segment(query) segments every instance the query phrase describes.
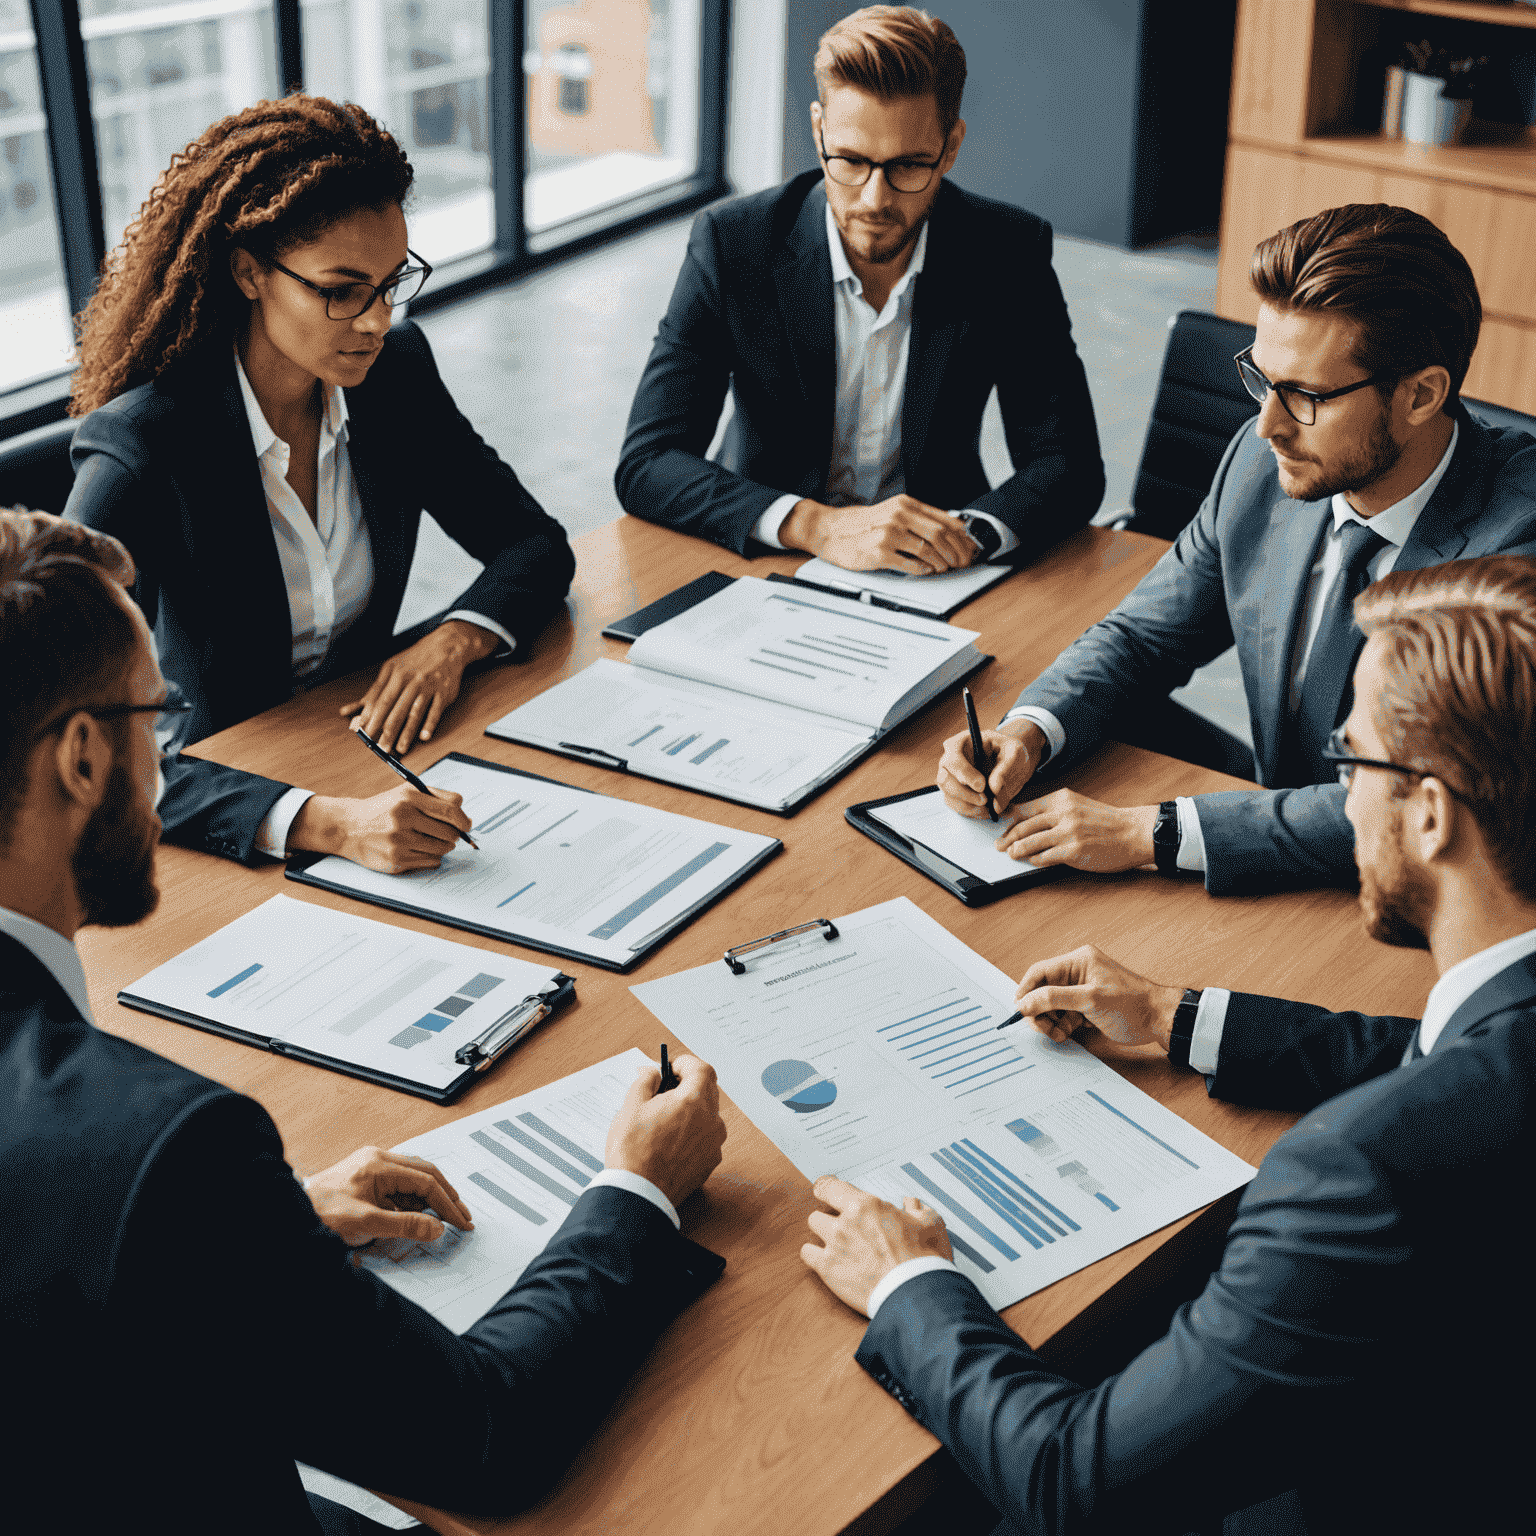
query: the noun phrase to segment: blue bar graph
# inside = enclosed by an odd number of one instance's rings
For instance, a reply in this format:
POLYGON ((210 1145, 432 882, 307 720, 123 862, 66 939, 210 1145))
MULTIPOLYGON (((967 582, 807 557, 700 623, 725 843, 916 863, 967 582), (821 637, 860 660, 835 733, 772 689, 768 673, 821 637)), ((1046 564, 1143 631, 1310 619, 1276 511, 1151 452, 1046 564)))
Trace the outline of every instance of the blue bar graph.
POLYGON ((575 1206, 577 1196, 554 1179, 527 1162, 484 1131, 471 1132, 471 1139, 518 1172, 526 1179, 551 1193, 568 1205, 575 1206))
POLYGON ((502 901, 497 904, 498 909, 510 903, 526 892, 527 890, 532 888, 536 881, 529 881, 527 884, 502 901))
POLYGON ((985 1239, 1010 1262, 1016 1260, 1021 1256, 1006 1241, 995 1233, 955 1199, 946 1193, 912 1163, 902 1164, 902 1170, 938 1202, 979 1235, 985 1239))
POLYGON ((509 1120, 495 1121, 495 1128, 523 1146, 575 1183, 585 1189, 591 1182, 588 1176, 559 1156, 535 1137, 509 1120))
MULTIPOLYGON (((1079 1224, 1038 1193, 1015 1173, 967 1138, 964 1145, 1018 1186, 1023 1192, 1073 1231, 1081 1230, 1079 1224)), ((1011 1123, 1007 1129, 1014 1129, 1011 1123)))
POLYGON ((533 1113, 521 1113, 518 1119, 548 1141, 593 1171, 601 1171, 604 1165, 602 1160, 549 1126, 533 1113))
POLYGON ((435 1033, 447 1028, 452 1021, 449 1017, 434 1013, 429 1013, 415 1022, 411 1027, 417 1029, 431 1031, 435 1033))
POLYGON ((640 914, 729 848, 729 843, 718 842, 711 845, 592 931, 589 936, 601 939, 611 939, 640 914))
POLYGON ((1132 1127, 1165 1151, 1191 1168, 1198 1170, 1199 1165, 1170 1145, 1156 1136, 1129 1116, 1125 1114, 1092 1090, 1086 1090, 1088 1097, 1094 1100, 1105 1109, 1132 1127))
POLYGON ((542 1214, 522 1202, 481 1173, 473 1172, 468 1176, 472 1182, 502 1203, 536 1225, 546 1224, 547 1218, 542 1214))
POLYGON ((206 994, 210 998, 217 998, 242 982, 248 979, 263 967, 261 963, 254 963, 236 975, 217 986, 206 994))
POLYGON ((729 739, 720 739, 690 760, 695 765, 701 764, 716 752, 729 744, 729 739))
POLYGON ((937 1082, 960 1096, 982 1091, 1031 1069, 1034 1064, 1021 1062, 1010 1045, 999 1045, 991 1021, 996 1009, 964 996, 876 1029, 937 1082))
POLYGON ((652 727, 628 744, 632 747, 637 746, 653 735, 659 733, 664 727, 657 725, 652 727))
POLYGON ((1099 1190, 1094 1197, 1101 1202, 1112 1211, 1117 1211, 1121 1208, 1103 1192, 1099 1190))
POLYGON ((996 1266, 975 1248, 954 1232, 948 1231, 947 1233, 952 1249, 956 1254, 963 1255, 983 1273, 988 1274, 995 1271, 996 1266))
POLYGON ((664 750, 666 755, 677 755, 699 739, 700 733, 695 733, 678 741, 664 750))

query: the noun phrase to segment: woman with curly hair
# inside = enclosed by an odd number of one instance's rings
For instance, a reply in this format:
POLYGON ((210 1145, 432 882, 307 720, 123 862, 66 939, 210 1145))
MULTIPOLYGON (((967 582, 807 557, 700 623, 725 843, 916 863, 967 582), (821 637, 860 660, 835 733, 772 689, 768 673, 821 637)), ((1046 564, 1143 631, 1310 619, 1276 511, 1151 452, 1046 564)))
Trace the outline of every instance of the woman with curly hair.
MULTIPOLYGON (((416 325, 391 326, 392 306, 417 292, 431 269, 407 249, 403 206, 414 173, 395 139, 358 107, 295 95, 223 118, 174 158, 114 253, 80 322, 81 363, 73 387, 75 485, 65 515, 121 539, 139 570, 133 593, 155 633, 163 672, 193 704, 177 745, 221 730, 314 685, 368 664, 379 668, 371 687, 340 712, 399 753, 431 737, 474 661, 525 650, 562 602, 575 567, 565 535, 457 409, 416 325), (394 633, 423 510, 486 569, 448 612, 401 636, 394 633)), ((160 810, 167 839, 246 861, 303 849, 337 853, 386 872, 435 866, 469 823, 454 798, 429 797, 404 785, 363 801, 325 797, 192 757, 171 760, 160 810)))

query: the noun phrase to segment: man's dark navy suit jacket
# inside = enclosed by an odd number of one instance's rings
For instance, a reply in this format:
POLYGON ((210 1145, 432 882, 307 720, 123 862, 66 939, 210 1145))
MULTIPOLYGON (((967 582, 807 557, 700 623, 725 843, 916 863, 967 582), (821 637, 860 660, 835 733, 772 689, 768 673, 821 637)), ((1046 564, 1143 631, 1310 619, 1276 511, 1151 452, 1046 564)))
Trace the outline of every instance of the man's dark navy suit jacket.
MULTIPOLYGON (((832 276, 820 172, 808 172, 776 189, 726 202, 698 215, 677 284, 635 396, 615 483, 624 510, 747 554, 753 526, 781 494, 824 498, 832 453, 837 364, 832 276), (736 408, 718 463, 705 460, 729 386, 736 408)), ((1051 226, 1026 211, 971 194, 945 180, 931 209, 924 269, 917 279, 901 426, 906 493, 943 510, 977 509, 998 518, 1018 535, 1020 560, 1037 554, 1087 523, 1103 498, 1104 476, 1092 405, 1051 258, 1051 226), (991 490, 978 451, 983 412, 995 385, 1015 474, 991 490)))
POLYGON ((1533 1068, 1536 1064, 1536 958, 1525 958, 1486 983, 1452 1015, 1428 1055, 1400 1067, 1416 1021, 1345 1014, 1236 993, 1231 999, 1212 1094, 1255 1106, 1306 1108, 1306 1116, 1273 1146, 1242 1198, 1220 1265, 1197 1300, 1178 1311, 1167 1334, 1103 1384, 1086 1388, 1052 1373, 992 1311, 966 1277, 930 1272, 897 1289, 871 1323, 856 1358, 954 1453, 966 1472, 1022 1533, 1219 1532, 1223 1515, 1298 1489, 1308 1532, 1493 1532, 1521 1524, 1528 1478, 1532 1321, 1528 1277, 1533 1068))
MULTIPOLYGON (((177 742, 195 742, 287 700, 293 694, 291 620, 287 592, 231 350, 216 347, 109 402, 80 422, 71 448, 77 476, 65 515, 121 539, 139 568, 133 594, 156 636, 162 671, 195 705, 177 742)), ((392 328, 364 383, 347 390, 348 452, 371 547, 375 578, 367 609, 334 645, 322 674, 334 677, 381 660, 404 646, 394 635, 424 509, 486 569, 454 604, 502 624, 522 654, 562 603, 575 567, 565 534, 457 409, 418 326, 407 323, 392 328)), ((168 764, 160 811, 166 840, 249 862, 259 825, 287 785, 197 759, 181 756, 168 764)))
POLYGON ((319 1530, 293 1465, 296 1459, 381 1491, 456 1510, 505 1514, 535 1502, 557 1480, 663 1330, 717 1273, 717 1260, 684 1238, 648 1200, 612 1187, 589 1189, 513 1289, 461 1337, 351 1261, 341 1241, 319 1222, 261 1105, 88 1024, 27 948, 0 934, 0 1176, 6 1190, 7 1239, 0 1247, 0 1311, 9 1412, 4 1459, 19 1503, 38 1498, 49 1529, 264 1536, 319 1530))

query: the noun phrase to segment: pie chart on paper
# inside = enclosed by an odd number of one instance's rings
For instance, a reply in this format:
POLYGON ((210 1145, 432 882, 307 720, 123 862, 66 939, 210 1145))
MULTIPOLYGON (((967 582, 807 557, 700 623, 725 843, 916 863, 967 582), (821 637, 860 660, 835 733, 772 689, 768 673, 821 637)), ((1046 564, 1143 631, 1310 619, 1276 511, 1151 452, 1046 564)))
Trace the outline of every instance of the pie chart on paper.
POLYGON ((762 1072, 761 1081, 766 1091, 794 1112, 801 1114, 812 1114, 830 1107, 837 1097, 836 1085, 808 1062, 787 1058, 773 1063, 762 1072))

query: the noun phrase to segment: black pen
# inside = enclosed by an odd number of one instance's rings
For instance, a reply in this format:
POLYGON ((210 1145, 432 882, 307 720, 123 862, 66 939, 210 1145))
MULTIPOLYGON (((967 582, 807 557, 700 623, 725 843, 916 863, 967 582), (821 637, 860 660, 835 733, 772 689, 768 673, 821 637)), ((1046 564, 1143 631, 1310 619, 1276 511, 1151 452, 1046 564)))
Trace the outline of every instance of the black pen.
POLYGON ((660 1047, 660 1056, 661 1078, 658 1092, 664 1092, 669 1091, 679 1086, 680 1080, 673 1070, 669 1058, 668 1047, 664 1041, 660 1047))
POLYGON ((1000 1030, 1023 1020, 1024 1016, 1021 1012, 1016 1012, 1001 1022, 996 1028, 1000 1030))
POLYGON ((974 764, 983 775, 987 814, 990 820, 995 822, 997 817, 989 784, 986 782, 992 766, 991 760, 985 751, 981 732, 971 692, 967 686, 962 691, 973 751, 974 764))
MULTIPOLYGON (((420 778, 408 769, 392 754, 368 736, 359 725, 351 728, 353 734, 359 738, 365 746, 412 787, 432 797, 433 792, 420 778)), ((468 833, 455 829, 457 836, 478 852, 478 846, 468 833)))

